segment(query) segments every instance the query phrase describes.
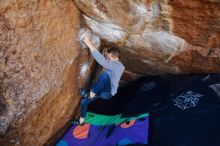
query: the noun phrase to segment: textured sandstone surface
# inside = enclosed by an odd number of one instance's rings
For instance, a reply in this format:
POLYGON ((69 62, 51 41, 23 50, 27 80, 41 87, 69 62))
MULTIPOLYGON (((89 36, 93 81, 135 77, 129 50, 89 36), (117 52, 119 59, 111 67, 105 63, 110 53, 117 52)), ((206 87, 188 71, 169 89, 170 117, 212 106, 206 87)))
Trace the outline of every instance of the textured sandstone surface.
POLYGON ((76 5, 84 15, 87 24, 97 35, 107 42, 107 47, 114 45, 118 46, 123 52, 122 60, 126 64, 127 70, 135 73, 144 74, 183 73, 220 73, 220 68, 220 0, 210 0, 204 1, 198 0, 192 1, 170 0, 137 0, 139 1, 125 0, 112 1, 94 0, 90 1, 86 0, 75 0, 76 5))
POLYGON ((78 11, 71 0, 56 0, 52 1, 42 0, 31 0, 33 1, 22 0, 18 1, 14 0, 1 0, 0 3, 0 89, 0 135, 1 133, 0 145, 32 145, 39 146, 46 142, 48 138, 57 132, 66 122, 72 118, 73 111, 76 111, 79 99, 78 94, 79 87, 84 85, 88 79, 89 71, 92 64, 91 58, 86 50, 81 50, 77 41, 77 36, 80 25, 80 17, 78 11))

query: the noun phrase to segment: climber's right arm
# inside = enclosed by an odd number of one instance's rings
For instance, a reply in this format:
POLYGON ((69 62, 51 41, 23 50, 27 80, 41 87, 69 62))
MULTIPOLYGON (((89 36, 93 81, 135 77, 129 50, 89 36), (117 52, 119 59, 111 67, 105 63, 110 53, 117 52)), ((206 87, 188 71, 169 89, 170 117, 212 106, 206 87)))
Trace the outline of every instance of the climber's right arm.
POLYGON ((83 40, 89 48, 92 55, 95 60, 103 67, 109 69, 111 69, 111 63, 105 59, 105 57, 96 49, 88 35, 85 35, 84 40, 83 40))
POLYGON ((85 35, 83 38, 83 40, 89 48, 92 53, 94 50, 97 50, 92 42, 90 37, 86 34, 85 35))

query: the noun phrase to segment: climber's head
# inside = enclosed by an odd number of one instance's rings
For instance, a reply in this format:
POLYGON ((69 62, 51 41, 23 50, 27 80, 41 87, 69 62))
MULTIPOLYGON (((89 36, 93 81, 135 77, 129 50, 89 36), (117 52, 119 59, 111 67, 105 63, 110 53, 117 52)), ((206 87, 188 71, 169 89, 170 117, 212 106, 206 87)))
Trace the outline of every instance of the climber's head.
POLYGON ((115 61, 119 60, 121 52, 118 48, 114 47, 107 49, 106 54, 107 59, 109 59, 111 61, 115 61))

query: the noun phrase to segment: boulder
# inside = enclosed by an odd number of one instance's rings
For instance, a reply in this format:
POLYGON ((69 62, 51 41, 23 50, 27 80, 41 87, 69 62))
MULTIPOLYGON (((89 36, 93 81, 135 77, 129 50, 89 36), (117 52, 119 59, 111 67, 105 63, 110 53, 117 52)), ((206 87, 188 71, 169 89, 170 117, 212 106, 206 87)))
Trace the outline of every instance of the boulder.
POLYGON ((118 47, 123 51, 122 60, 125 64, 128 71, 145 75, 148 74, 162 74, 171 73, 178 74, 201 73, 220 73, 220 64, 219 60, 220 54, 220 0, 213 0, 201 1, 197 0, 188 2, 189 1, 173 0, 147 0, 135 1, 125 0, 121 1, 79 0, 75 0, 75 3, 80 10, 82 12, 87 24, 101 39, 107 43, 103 44, 103 47, 109 47, 113 45, 118 47))
POLYGON ((80 26, 80 14, 71 0, 56 0, 52 1, 44 0, 35 0, 31 1, 23 0, 18 1, 14 0, 1 0, 0 3, 0 89, 0 146, 13 145, 31 146, 29 145, 41 146, 53 135, 77 114, 80 97, 78 95, 78 89, 88 83, 92 64, 92 61, 88 50, 82 50, 79 45, 77 39, 80 26))

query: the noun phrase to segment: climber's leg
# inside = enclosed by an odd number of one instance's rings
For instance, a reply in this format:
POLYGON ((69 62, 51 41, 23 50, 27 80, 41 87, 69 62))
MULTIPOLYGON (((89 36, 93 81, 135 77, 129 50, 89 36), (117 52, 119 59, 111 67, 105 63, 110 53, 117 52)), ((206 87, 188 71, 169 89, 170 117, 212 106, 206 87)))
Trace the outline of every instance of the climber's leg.
POLYGON ((81 101, 81 107, 80 118, 78 120, 74 120, 73 119, 72 124, 77 125, 82 125, 80 126, 84 125, 85 121, 85 117, 87 110, 89 102, 88 103, 89 99, 87 97, 83 97, 81 101))
POLYGON ((84 123, 85 121, 85 119, 88 107, 89 104, 95 101, 99 98, 102 98, 107 99, 111 98, 112 94, 111 96, 111 87, 109 75, 105 72, 103 72, 99 77, 95 84, 91 87, 91 92, 90 90, 89 97, 87 98, 83 98, 81 101, 81 112, 79 121, 80 123, 84 123))
POLYGON ((80 116, 81 118, 85 118, 87 112, 88 104, 92 102, 92 99, 87 98, 83 98, 81 101, 81 111, 80 116))
POLYGON ((81 103, 81 108, 80 119, 76 122, 74 123, 78 125, 78 124, 82 125, 85 121, 86 113, 87 113, 88 105, 93 102, 100 98, 108 99, 111 98, 111 85, 109 76, 106 72, 102 72, 99 77, 97 81, 93 85, 91 88, 89 95, 85 94, 81 94, 83 95, 87 95, 87 96, 82 98, 81 103))
POLYGON ((91 99, 92 98, 83 97, 81 101, 81 109, 80 116, 79 120, 74 120, 72 123, 76 125, 84 125, 85 121, 85 119, 88 107, 89 104, 97 100, 98 98, 99 100, 99 97, 95 97, 91 99))
POLYGON ((100 98, 96 96, 96 97, 91 98, 93 99, 89 98, 85 98, 87 97, 82 98, 81 103, 81 110, 80 117, 78 123, 74 123, 78 125, 83 125, 85 123, 85 119, 88 107, 89 104, 97 100, 98 99, 100 98))
POLYGON ((99 77, 97 81, 96 80, 95 84, 92 85, 91 90, 91 95, 95 95, 94 94, 100 97, 100 95, 102 95, 104 93, 109 93, 110 95, 111 91, 111 87, 110 78, 108 74, 109 73, 103 72, 102 72, 99 77))

